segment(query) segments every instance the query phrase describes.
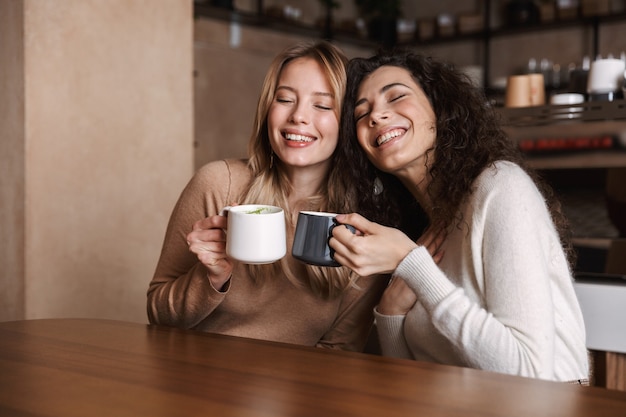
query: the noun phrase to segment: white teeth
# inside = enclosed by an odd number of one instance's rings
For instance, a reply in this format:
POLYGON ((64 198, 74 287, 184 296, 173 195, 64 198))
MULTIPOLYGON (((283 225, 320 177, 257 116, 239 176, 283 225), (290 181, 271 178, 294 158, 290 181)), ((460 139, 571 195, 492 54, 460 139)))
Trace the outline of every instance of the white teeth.
POLYGON ((314 138, 297 134, 292 134, 288 133, 284 135, 287 140, 288 140, 300 142, 313 142, 314 138))
POLYGON ((403 130, 397 129, 385 133, 385 134, 380 136, 377 140, 377 145, 379 146, 394 138, 403 134, 403 130))

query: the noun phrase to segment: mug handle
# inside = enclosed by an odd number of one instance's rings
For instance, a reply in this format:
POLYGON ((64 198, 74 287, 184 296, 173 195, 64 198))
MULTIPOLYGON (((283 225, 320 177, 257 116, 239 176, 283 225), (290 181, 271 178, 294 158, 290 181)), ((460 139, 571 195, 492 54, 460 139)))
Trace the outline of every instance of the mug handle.
POLYGON ((349 224, 345 224, 339 223, 333 217, 333 223, 329 228, 329 240, 331 235, 332 237, 332 233, 335 227, 341 226, 345 226, 347 228, 354 234, 356 234, 356 228, 353 226, 349 224))
POLYGON ((220 210, 219 215, 222 216, 226 216, 227 218, 229 210, 232 209, 233 206, 226 206, 220 210))
MULTIPOLYGON (((345 224, 337 223, 336 219, 333 219, 333 223, 329 228, 328 235, 329 233, 328 242, 332 236, 333 231, 336 227, 340 226, 344 226, 354 234, 356 234, 356 228, 353 226, 349 224, 345 224)), ((329 246, 330 250, 330 256, 334 261, 334 255, 335 251, 329 246)))

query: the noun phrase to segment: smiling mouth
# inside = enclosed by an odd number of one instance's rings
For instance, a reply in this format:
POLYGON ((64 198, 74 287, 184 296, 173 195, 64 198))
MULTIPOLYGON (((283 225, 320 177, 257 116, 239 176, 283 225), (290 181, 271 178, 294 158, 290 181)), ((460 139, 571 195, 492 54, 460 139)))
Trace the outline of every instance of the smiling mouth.
POLYGON ((303 142, 312 142, 316 139, 313 137, 297 134, 287 133, 285 134, 284 135, 285 139, 290 140, 288 141, 303 142))
POLYGON ((403 129, 394 129, 392 130, 387 132, 377 138, 376 141, 377 146, 380 146, 394 138, 402 135, 406 131, 403 129))

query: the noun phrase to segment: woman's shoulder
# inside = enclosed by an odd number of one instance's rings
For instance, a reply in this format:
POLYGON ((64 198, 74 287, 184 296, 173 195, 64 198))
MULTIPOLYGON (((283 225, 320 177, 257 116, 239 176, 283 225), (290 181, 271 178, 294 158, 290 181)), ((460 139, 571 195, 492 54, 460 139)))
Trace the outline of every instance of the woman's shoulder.
POLYGON ((250 175, 246 159, 223 159, 209 162, 200 167, 196 172, 195 176, 201 176, 226 175, 250 175))
POLYGON ((192 190, 199 190, 204 193, 208 192, 212 189, 212 192, 223 193, 230 198, 237 198, 249 183, 251 178, 251 174, 245 159, 224 159, 210 162, 200 167, 195 173, 188 186, 192 190))
POLYGON ((209 162, 202 166, 195 172, 194 177, 195 181, 202 182, 213 182, 217 179, 223 179, 235 183, 248 183, 251 177, 251 174, 247 164, 247 160, 241 159, 224 159, 209 162))
POLYGON ((481 201, 490 205, 494 204, 512 207, 519 205, 526 206, 533 201, 543 205, 543 199, 537 185, 528 173, 522 167, 515 163, 508 161, 497 161, 482 172, 475 181, 472 201, 482 206, 481 201))
POLYGON ((478 177, 475 185, 489 188, 496 187, 506 187, 518 185, 532 185, 535 183, 524 169, 514 162, 501 160, 495 162, 484 170, 478 177))

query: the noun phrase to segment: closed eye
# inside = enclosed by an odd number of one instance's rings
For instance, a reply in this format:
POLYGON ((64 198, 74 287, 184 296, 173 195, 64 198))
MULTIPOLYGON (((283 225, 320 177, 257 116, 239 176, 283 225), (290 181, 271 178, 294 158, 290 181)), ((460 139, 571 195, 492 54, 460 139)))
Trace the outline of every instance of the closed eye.
POLYGON ((356 114, 354 115, 355 119, 356 123, 357 122, 363 118, 364 118, 370 114, 370 112, 366 112, 361 114, 356 114))
POLYGON ((356 103, 353 115, 355 117, 355 121, 357 122, 363 118, 370 114, 371 110, 369 106, 366 101, 367 100, 361 99, 363 100, 360 100, 356 103))

